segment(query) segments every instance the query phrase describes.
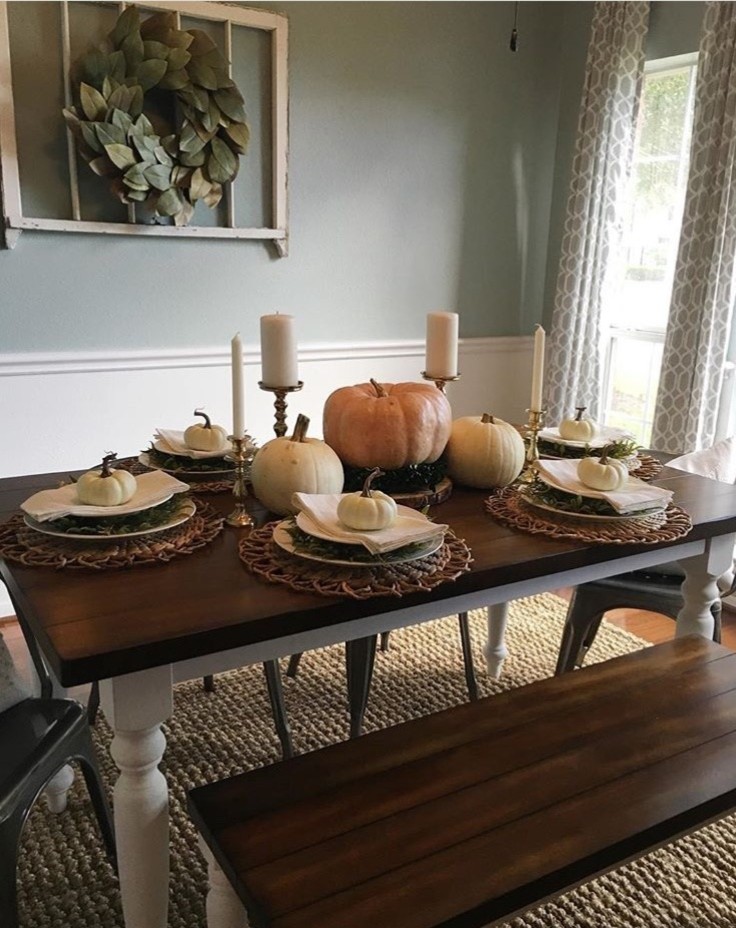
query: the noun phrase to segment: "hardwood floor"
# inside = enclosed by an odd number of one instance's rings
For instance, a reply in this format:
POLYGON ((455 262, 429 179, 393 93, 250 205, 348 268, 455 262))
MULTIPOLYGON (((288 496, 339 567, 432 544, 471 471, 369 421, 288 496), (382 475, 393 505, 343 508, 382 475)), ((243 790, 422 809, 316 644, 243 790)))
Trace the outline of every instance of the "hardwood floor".
MULTIPOLYGON (((661 643, 671 638, 674 630, 674 623, 667 617, 654 613, 632 609, 618 609, 609 611, 605 617, 608 621, 653 644, 661 643)), ((30 661, 19 626, 13 617, 0 618, 0 630, 16 665, 24 676, 30 677, 30 661)), ((722 629, 723 645, 736 651, 736 611, 724 606, 722 629)), ((90 687, 78 687, 70 690, 69 695, 85 702, 90 687)), ((569 600, 572 590, 568 588, 555 591, 558 595, 569 600)))

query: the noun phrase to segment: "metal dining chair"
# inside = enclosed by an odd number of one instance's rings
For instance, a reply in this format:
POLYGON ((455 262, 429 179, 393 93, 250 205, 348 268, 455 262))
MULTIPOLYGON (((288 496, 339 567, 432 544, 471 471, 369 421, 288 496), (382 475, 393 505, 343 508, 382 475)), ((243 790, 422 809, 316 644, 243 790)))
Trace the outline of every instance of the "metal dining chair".
MULTIPOLYGON (((99 771, 84 706, 74 700, 51 698, 52 683, 35 645, 30 653, 41 684, 41 697, 27 696, 0 711, 0 860, 0 924, 5 928, 18 928, 17 895, 17 866, 19 843, 24 826, 34 803, 53 778, 70 762, 77 761, 80 765, 100 829, 108 858, 115 867, 115 844, 112 817, 99 771)), ((0 662, 7 670, 10 655, 0 638, 0 662)), ((8 674, 0 673, 0 679, 10 679, 8 674)))

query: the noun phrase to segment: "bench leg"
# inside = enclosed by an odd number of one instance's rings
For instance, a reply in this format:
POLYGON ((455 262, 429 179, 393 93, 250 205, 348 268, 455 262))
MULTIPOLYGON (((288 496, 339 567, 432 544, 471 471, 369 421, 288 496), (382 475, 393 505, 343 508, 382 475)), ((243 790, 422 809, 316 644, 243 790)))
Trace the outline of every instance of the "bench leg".
POLYGON ((243 906, 205 842, 200 837, 199 844, 208 865, 209 888, 206 904, 206 920, 207 928, 248 928, 249 922, 247 915, 243 906))
POLYGON ((374 635, 367 638, 353 640, 346 642, 346 665, 350 720, 350 738, 359 737, 362 732, 364 716, 370 690, 378 636, 374 635))
POLYGON ((484 652, 488 675, 495 679, 500 677, 505 660, 509 654, 505 644, 505 635, 508 617, 508 603, 500 603, 487 608, 487 627, 488 631, 487 642, 484 652))
POLYGON ((277 734, 281 743, 283 760, 293 756, 293 748, 291 732, 284 700, 283 690, 279 664, 277 659, 263 662, 263 667, 266 678, 268 693, 277 734))

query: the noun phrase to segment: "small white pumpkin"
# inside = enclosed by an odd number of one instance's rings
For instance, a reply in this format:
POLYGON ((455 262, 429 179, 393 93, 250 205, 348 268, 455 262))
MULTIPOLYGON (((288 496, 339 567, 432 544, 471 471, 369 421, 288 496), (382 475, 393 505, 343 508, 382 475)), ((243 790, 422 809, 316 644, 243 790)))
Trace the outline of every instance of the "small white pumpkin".
POLYGON ((624 485, 628 479, 629 473, 625 462, 607 457, 607 448, 603 448, 600 458, 592 456, 582 458, 578 464, 577 470, 580 481, 587 487, 600 491, 615 491, 624 485))
POLYGON ((305 437, 310 419, 300 414, 297 418, 293 436, 273 439, 262 446, 256 454, 251 467, 251 481, 255 495, 270 511, 282 515, 297 512, 292 502, 292 497, 295 492, 328 494, 341 492, 344 484, 344 476, 342 464, 336 453, 324 441, 305 437))
POLYGON ((453 422, 451 435, 446 450, 449 476, 458 483, 477 488, 490 488, 507 486, 517 478, 523 467, 525 456, 524 442, 515 427, 485 412, 482 416, 462 417, 453 422))
POLYGON ((123 504, 129 501, 135 493, 137 485, 136 478, 128 472, 123 470, 112 470, 110 464, 117 457, 116 453, 110 452, 103 457, 101 469, 87 472, 79 478, 76 484, 77 497, 79 502, 86 505, 103 506, 114 506, 123 504))
POLYGON ((364 531, 375 531, 389 527, 395 522, 398 513, 396 501, 388 495, 378 490, 372 490, 371 485, 374 479, 385 473, 379 468, 374 468, 366 478, 361 491, 346 495, 338 503, 337 512, 338 518, 349 528, 364 531))
POLYGON ((226 429, 218 425, 212 425, 210 418, 202 409, 196 409, 192 415, 200 416, 205 420, 204 424, 196 423, 186 429, 184 435, 184 442, 189 449, 206 452, 227 451, 230 447, 226 429))
POLYGON ((583 418, 586 406, 576 407, 576 414, 574 418, 563 419, 559 426, 559 434, 564 439, 573 441, 588 442, 595 436, 598 430, 597 424, 589 418, 583 418))

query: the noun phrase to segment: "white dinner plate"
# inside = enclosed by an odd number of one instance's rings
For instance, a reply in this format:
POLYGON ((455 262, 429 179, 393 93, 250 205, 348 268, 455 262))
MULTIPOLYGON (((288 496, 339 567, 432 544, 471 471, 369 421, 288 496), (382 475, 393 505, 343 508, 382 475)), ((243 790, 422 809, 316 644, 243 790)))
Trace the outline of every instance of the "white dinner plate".
POLYGON ((616 522, 636 520, 642 520, 663 513, 667 507, 662 507, 645 511, 646 512, 618 515, 602 515, 587 513, 573 512, 547 504, 526 493, 523 493, 523 499, 530 506, 559 515, 572 518, 603 522, 616 522))
POLYGON ((433 538, 417 547, 415 542, 382 555, 372 555, 366 551, 364 555, 359 554, 350 560, 327 556, 296 550, 291 535, 286 527, 290 520, 285 520, 274 527, 273 540, 278 546, 289 553, 308 560, 342 566, 374 566, 390 563, 404 563, 414 561, 426 557, 439 549, 444 541, 444 536, 433 538), (413 551, 406 551, 408 547, 413 547, 413 551))
MULTIPOLYGON (((191 518, 196 511, 196 506, 192 500, 185 500, 180 508, 164 522, 157 526, 125 533, 81 534, 65 532, 54 528, 54 521, 49 521, 41 523, 24 514, 24 522, 30 528, 42 534, 68 539, 79 540, 104 540, 132 538, 161 532, 181 524, 191 518)), ((161 501, 156 505, 162 505, 161 501)))

